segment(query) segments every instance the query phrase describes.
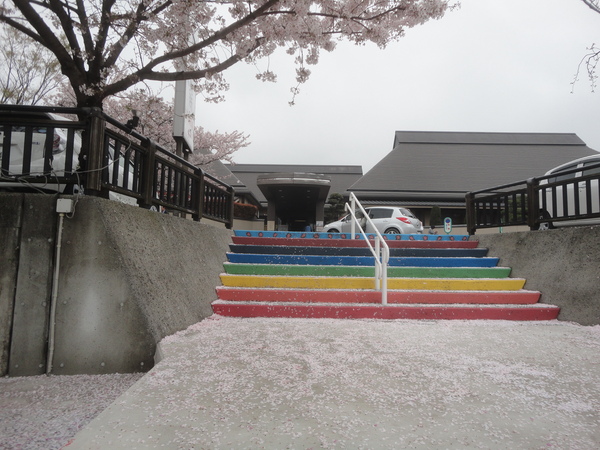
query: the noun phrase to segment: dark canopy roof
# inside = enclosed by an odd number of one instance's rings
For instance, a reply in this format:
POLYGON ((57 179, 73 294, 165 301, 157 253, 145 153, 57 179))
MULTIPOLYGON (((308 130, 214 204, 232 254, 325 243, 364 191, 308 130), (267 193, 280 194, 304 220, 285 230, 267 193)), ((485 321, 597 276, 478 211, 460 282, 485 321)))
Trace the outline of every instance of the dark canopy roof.
POLYGON ((540 176, 550 169, 571 160, 596 153, 574 134, 546 133, 485 133, 396 131, 393 150, 361 178, 348 189, 361 198, 368 199, 459 200, 468 192, 540 176))
POLYGON ((339 193, 344 194, 352 184, 356 182, 363 175, 361 166, 354 166, 304 165, 263 164, 226 164, 225 166, 255 195, 265 207, 268 202, 257 185, 257 179, 259 175, 274 173, 302 173, 324 175, 328 177, 331 181, 331 187, 328 194, 339 193))

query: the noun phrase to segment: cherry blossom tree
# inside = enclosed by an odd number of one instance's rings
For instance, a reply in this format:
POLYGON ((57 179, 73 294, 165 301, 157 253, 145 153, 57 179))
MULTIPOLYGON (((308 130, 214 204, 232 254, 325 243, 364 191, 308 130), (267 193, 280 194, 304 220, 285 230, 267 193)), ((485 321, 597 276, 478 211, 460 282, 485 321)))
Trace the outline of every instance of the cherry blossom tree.
MULTIPOLYGON (((338 39, 346 39, 357 44, 372 42, 381 47, 401 37, 406 29, 443 16, 451 0, 122 0, 0 0, 0 20, 53 53, 76 95, 77 106, 102 106, 104 100, 145 81, 172 81, 188 79, 196 80, 196 89, 209 100, 220 101, 228 86, 223 72, 240 61, 255 63, 283 47, 295 63, 298 84, 305 82, 311 74, 307 66, 317 64, 321 50, 332 51, 338 39)), ((264 81, 275 81, 277 75, 267 66, 256 75, 264 81)))
MULTIPOLYGON (((574 79, 572 83, 573 89, 579 78, 581 72, 585 71, 591 87, 592 91, 596 91, 598 75, 597 74, 597 67, 600 60, 600 47, 593 43, 587 50, 587 52, 580 61, 574 79)), ((600 14, 600 0, 582 0, 586 5, 596 13, 600 14)))
MULTIPOLYGON (((104 102, 104 112, 121 123, 126 123, 132 116, 133 110, 136 110, 140 118, 138 129, 142 134, 167 150, 175 153, 175 142, 172 137, 173 127, 173 104, 154 92, 149 88, 144 89, 135 89, 109 97, 104 102)), ((196 126, 194 132, 194 151, 189 157, 189 162, 197 166, 205 166, 214 161, 225 161, 233 163, 232 157, 234 153, 250 144, 249 135, 236 131, 231 132, 209 131, 200 126, 196 126)), ((51 98, 51 102, 59 106, 75 106, 76 98, 70 86, 63 84, 58 92, 51 98)))
POLYGON ((594 11, 600 14, 600 0, 582 0, 586 5, 594 11))
POLYGON ((54 89, 58 86, 62 79, 58 62, 52 53, 37 44, 13 28, 0 25, 0 61, 4 61, 0 66, 0 103, 35 105, 39 103, 54 89))

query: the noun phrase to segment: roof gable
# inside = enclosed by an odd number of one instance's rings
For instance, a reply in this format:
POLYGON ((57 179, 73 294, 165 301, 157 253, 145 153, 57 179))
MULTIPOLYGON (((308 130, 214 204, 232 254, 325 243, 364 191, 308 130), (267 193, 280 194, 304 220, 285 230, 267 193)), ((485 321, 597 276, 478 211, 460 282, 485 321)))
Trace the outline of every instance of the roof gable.
POLYGON ((548 170, 570 160, 596 153, 574 134, 504 133, 461 133, 398 131, 395 135, 393 150, 353 185, 349 189, 358 195, 369 192, 392 193, 418 197, 439 192, 456 193, 456 197, 464 196, 466 192, 482 189, 542 175, 548 170))

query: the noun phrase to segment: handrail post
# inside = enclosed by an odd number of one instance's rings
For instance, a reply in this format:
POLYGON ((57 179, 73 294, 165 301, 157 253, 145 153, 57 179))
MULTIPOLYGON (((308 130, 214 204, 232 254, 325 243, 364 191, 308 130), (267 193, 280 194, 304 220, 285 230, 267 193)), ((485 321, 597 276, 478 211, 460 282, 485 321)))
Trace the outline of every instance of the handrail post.
POLYGON ((355 238, 356 229, 354 217, 354 212, 356 211, 355 204, 355 197, 353 193, 351 193, 350 196, 350 206, 352 213, 353 220, 351 222, 351 239, 355 238))
POLYGON ((193 170, 196 177, 196 185, 194 190, 193 201, 193 209, 197 211, 193 216, 193 220, 197 221, 201 221, 203 216, 205 199, 205 187, 204 172, 201 168, 197 167, 193 170))
POLYGON ((476 218, 474 200, 475 195, 471 192, 466 193, 466 211, 467 227, 467 231, 469 235, 474 235, 476 231, 476 218))
POLYGON ((382 278, 381 283, 382 301, 382 305, 387 305, 387 262, 382 262, 382 278))
POLYGON ((536 221, 538 216, 539 204, 539 198, 536 192, 535 188, 537 184, 537 180, 534 178, 530 178, 526 180, 527 192, 527 223, 531 231, 536 229, 536 221))
MULTIPOLYGON (((382 269, 381 265, 379 260, 379 262, 376 262, 375 277, 375 287, 376 291, 381 289, 381 285, 380 281, 382 277, 382 269)), ((375 240, 375 251, 376 255, 378 255, 376 259, 379 259, 379 255, 381 255, 381 247, 379 237, 377 236, 375 240)))
POLYGON ((89 108, 87 135, 86 143, 87 151, 84 157, 86 160, 84 169, 86 173, 84 188, 86 194, 100 196, 102 188, 102 175, 104 142, 104 134, 106 123, 102 115, 102 111, 98 108, 89 108))
POLYGON ((233 227, 234 213, 234 190, 232 186, 227 187, 228 196, 228 200, 227 198, 228 204, 228 215, 226 225, 227 230, 228 229, 232 229, 233 227))
POLYGON ((155 178, 156 145, 152 141, 148 140, 143 144, 147 151, 142 167, 143 172, 142 179, 142 188, 143 204, 139 206, 151 208, 156 189, 155 178))
POLYGON ((390 253, 388 244, 384 241, 383 237, 375 227, 371 220, 366 214, 366 212, 354 194, 350 193, 351 204, 346 203, 345 207, 349 210, 350 215, 352 219, 351 225, 352 233, 352 239, 354 239, 355 231, 355 225, 357 222, 355 211, 357 204, 367 223, 370 223, 374 230, 375 238, 375 250, 369 241, 367 234, 366 234, 359 222, 358 227, 362 236, 365 240, 375 260, 375 278, 374 276, 375 289, 381 291, 381 301, 382 305, 387 305, 387 268, 390 253))

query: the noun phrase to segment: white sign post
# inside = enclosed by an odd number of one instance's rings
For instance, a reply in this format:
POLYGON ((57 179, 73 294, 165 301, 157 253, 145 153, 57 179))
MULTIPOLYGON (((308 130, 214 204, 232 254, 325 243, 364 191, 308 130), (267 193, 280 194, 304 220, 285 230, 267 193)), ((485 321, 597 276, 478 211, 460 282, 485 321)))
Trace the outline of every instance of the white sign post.
POLYGON ((447 233, 445 234, 450 234, 452 230, 452 219, 448 217, 447 216, 444 220, 444 231, 447 233))
POLYGON ((177 143, 177 155, 181 157, 183 152, 189 153, 193 152, 194 146, 195 108, 196 98, 196 94, 193 88, 191 80, 181 80, 176 81, 175 90, 174 109, 173 136, 177 143))

